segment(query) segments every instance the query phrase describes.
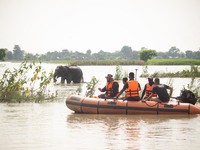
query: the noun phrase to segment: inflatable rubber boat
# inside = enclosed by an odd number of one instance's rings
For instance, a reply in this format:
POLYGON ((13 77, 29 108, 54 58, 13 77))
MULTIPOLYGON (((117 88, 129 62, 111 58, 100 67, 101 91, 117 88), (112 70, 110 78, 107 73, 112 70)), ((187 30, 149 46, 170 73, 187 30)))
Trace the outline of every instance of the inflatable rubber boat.
POLYGON ((170 101, 166 103, 160 103, 152 101, 130 101, 116 100, 110 99, 90 98, 77 95, 70 95, 66 100, 66 105, 68 108, 76 113, 98 114, 200 114, 200 107, 197 106, 192 104, 186 103, 181 103, 177 101, 170 101))

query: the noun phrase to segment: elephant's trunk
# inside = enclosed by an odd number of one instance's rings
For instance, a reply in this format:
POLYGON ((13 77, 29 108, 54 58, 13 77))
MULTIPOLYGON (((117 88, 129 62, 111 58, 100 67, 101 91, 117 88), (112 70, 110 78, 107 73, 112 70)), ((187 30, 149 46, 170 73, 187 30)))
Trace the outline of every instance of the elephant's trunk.
POLYGON ((57 82, 57 76, 54 72, 54 76, 53 77, 54 83, 57 82))

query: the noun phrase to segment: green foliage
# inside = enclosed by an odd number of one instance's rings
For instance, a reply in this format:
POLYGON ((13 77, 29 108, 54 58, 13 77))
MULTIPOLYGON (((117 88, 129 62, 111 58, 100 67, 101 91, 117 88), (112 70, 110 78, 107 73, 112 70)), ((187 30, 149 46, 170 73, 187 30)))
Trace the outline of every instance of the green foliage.
POLYGON ((126 59, 133 59, 133 52, 131 47, 127 46, 123 46, 120 52, 122 57, 126 59))
POLYGON ((143 61, 139 60, 53 60, 55 61, 51 60, 53 61, 48 61, 48 63, 59 63, 71 65, 76 65, 81 66, 81 65, 85 66, 88 65, 86 66, 93 65, 143 65, 144 63, 143 61))
MULTIPOLYGON (((189 77, 191 78, 200 77, 200 75, 199 66, 191 66, 191 69, 189 70, 184 70, 173 73, 171 72, 166 72, 168 73, 164 72, 155 72, 149 76, 156 77, 172 77, 170 78, 175 77, 189 77)), ((141 77, 148 77, 143 73, 142 72, 141 77)))
POLYGON ((87 82, 86 89, 87 87, 85 95, 87 97, 92 97, 93 96, 95 92, 95 88, 98 82, 98 81, 94 76, 88 84, 87 82))
POLYGON ((195 95, 195 97, 200 97, 200 91, 199 93, 200 89, 200 79, 198 79, 195 77, 193 77, 190 83, 190 84, 187 85, 187 89, 188 89, 194 93, 195 95), (195 84, 196 82, 197 84, 198 85, 195 84))
POLYGON ((139 56, 140 60, 142 60, 146 62, 148 59, 152 59, 153 56, 157 56, 157 52, 154 50, 140 50, 139 52, 139 56))
POLYGON ((122 67, 118 65, 117 67, 116 65, 116 72, 114 78, 116 80, 121 80, 123 76, 122 71, 122 67))
POLYGON ((141 77, 149 77, 150 76, 148 72, 148 66, 145 65, 144 67, 143 65, 141 77))
POLYGON ((76 91, 75 93, 78 95, 80 95, 81 91, 82 93, 82 88, 83 87, 79 86, 76 91))
POLYGON ((3 102, 25 102, 29 101, 40 102, 40 101, 54 98, 53 93, 51 96, 48 92, 46 94, 47 86, 51 81, 53 77, 53 73, 52 72, 47 75, 46 71, 42 70, 41 61, 37 66, 35 62, 30 63, 29 64, 27 60, 24 60, 21 64, 19 68, 20 69, 15 69, 15 67, 13 71, 6 69, 1 79, 0 80, 0 92, 1 90, 0 97, 0 101, 3 102), (30 77, 30 73, 31 71, 32 75, 30 77))
POLYGON ((0 51, 0 60, 3 60, 4 62, 4 57, 5 59, 7 49, 3 48, 1 48, 0 51))
POLYGON ((147 61, 147 65, 200 65, 200 60, 190 59, 152 59, 147 61))
POLYGON ((19 45, 15 45, 13 51, 13 58, 16 60, 23 60, 24 58, 24 51, 22 50, 21 49, 19 45))
MULTIPOLYGON (((114 52, 108 52, 101 50, 100 51, 96 53, 92 53, 92 50, 87 50, 86 53, 76 51, 74 52, 67 49, 63 49, 60 53, 60 51, 48 52, 45 54, 40 55, 42 59, 46 61, 55 60, 60 60, 58 61, 65 60, 95 60, 93 61, 100 60, 119 60, 123 59, 128 60, 138 60, 139 52, 140 51, 132 50, 132 48, 128 46, 123 46, 121 49, 114 52)), ((181 52, 180 49, 173 46, 166 52, 157 52, 156 50, 156 57, 154 58, 160 59, 179 58, 199 59, 200 59, 200 49, 197 51, 188 50, 185 52, 181 52)), ((25 51, 21 50, 22 49, 18 46, 20 45, 15 45, 13 51, 6 51, 6 59, 9 60, 22 60, 24 57, 25 51)), ((30 54, 32 60, 37 60, 38 56, 40 56, 38 54, 32 55, 34 54, 30 54)), ((148 51, 148 49, 142 46, 141 50, 148 51)), ((144 59, 144 60, 148 59, 147 60, 152 58, 152 57, 144 59)), ((143 60, 143 59, 139 58, 142 60, 143 60)))

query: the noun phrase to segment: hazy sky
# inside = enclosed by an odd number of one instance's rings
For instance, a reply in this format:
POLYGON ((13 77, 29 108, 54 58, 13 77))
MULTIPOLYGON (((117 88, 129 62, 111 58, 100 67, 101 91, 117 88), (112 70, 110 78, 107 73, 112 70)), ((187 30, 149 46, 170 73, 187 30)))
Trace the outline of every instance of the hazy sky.
POLYGON ((45 53, 48 51, 60 51, 63 49, 86 52, 89 48, 93 52, 97 52, 100 50, 113 52, 120 49, 124 46, 131 46, 133 50, 139 50, 143 47, 160 51, 167 51, 174 45, 182 51, 190 50, 197 51, 200 47, 200 0, 0 0, 0 48, 6 48, 10 50, 13 50, 14 45, 19 45, 22 50, 33 53, 45 53))

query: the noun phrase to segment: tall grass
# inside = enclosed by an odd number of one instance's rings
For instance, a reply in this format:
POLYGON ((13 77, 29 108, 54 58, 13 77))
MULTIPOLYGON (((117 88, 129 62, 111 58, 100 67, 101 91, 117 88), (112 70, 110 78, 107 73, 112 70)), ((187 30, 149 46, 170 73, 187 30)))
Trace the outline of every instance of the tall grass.
POLYGON ((147 61, 146 65, 200 65, 200 60, 192 59, 151 59, 147 61))
POLYGON ((143 61, 139 60, 52 60, 50 61, 45 61, 48 63, 58 63, 72 65, 86 66, 93 65, 143 65, 144 63, 143 61))

